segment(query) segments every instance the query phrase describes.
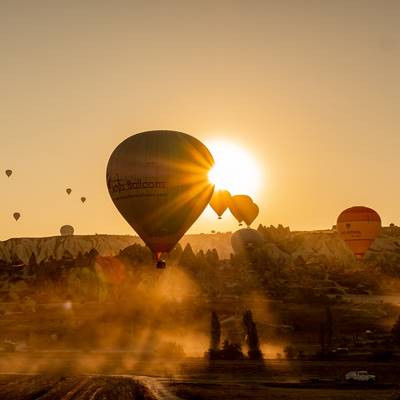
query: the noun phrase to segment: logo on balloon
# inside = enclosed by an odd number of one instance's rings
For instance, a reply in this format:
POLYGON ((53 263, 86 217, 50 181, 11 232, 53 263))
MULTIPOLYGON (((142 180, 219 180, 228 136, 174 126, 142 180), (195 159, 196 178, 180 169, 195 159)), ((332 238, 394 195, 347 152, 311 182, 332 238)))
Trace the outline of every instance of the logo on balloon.
POLYGON ((119 178, 113 179, 108 180, 108 188, 110 193, 112 197, 116 199, 134 197, 161 196, 167 195, 168 183, 166 180, 160 180, 160 178, 148 177, 143 179, 139 178, 135 180, 126 179, 126 181, 119 178))

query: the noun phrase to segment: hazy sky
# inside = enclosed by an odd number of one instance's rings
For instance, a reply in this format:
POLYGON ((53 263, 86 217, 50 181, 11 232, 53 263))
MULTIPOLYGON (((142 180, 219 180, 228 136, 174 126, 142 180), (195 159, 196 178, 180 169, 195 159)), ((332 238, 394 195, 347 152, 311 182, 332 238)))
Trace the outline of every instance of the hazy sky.
MULTIPOLYGON (((400 166, 400 1, 300 1, 217 1, 99 1, 36 1, 0 0, 0 119, 1 123, 0 172, 0 239, 18 236, 40 236, 57 234, 61 224, 71 223, 78 233, 132 233, 131 229, 113 206, 105 186, 105 168, 111 152, 123 139, 136 132, 155 129, 181 130, 205 141, 220 137, 238 144, 255 157, 263 174, 262 190, 256 197, 262 211, 256 223, 290 225, 292 229, 330 228, 341 209, 357 204, 373 207, 381 214, 384 223, 400 223, 400 185, 396 185, 400 166), (15 172, 10 180, 2 172, 11 167, 15 172), (15 210, 23 215, 17 223, 11 218, 15 210), (89 199, 83 206, 78 199, 83 195, 89 199), (69 198, 65 193, 66 186, 74 190, 69 198)), ((208 212, 192 227, 192 232, 235 229, 236 225, 230 216, 219 222, 208 212)))

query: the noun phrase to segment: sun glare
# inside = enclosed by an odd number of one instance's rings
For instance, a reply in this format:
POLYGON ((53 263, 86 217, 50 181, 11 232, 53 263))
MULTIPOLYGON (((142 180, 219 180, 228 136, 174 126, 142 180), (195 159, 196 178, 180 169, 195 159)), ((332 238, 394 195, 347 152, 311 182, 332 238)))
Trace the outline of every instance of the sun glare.
POLYGON ((252 196, 256 196, 260 185, 260 171, 256 161, 246 150, 232 143, 224 141, 206 143, 211 152, 215 161, 215 165, 209 173, 209 179, 211 183, 215 184, 216 189, 227 189, 232 195, 239 194, 246 194, 252 196))

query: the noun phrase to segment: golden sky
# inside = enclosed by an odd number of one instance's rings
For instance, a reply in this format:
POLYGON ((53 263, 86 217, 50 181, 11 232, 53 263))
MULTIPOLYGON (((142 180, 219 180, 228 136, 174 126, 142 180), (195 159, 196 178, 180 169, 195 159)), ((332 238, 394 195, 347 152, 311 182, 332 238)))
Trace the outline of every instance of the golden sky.
MULTIPOLYGON (((384 223, 400 223, 400 187, 396 180, 400 165, 400 2, 395 0, 325 1, 320 0, 260 1, 147 1, 39 1, 2 0, 0 4, 0 114, 1 118, 0 177, 0 239, 18 236, 44 236, 56 234, 62 224, 73 224, 77 233, 132 233, 131 229, 113 206, 105 185, 105 168, 111 152, 124 139, 134 133, 155 129, 181 130, 206 142, 218 138, 241 146, 257 160, 263 181, 255 199, 262 210, 256 223, 290 225, 292 229, 316 229, 332 227, 341 209, 354 205, 366 205, 379 211, 384 223), (2 172, 9 167, 15 171, 10 180, 2 172), (11 218, 14 211, 22 212, 18 223, 11 218), (65 193, 66 186, 74 190, 69 198, 65 193), (78 200, 82 196, 88 197, 84 206, 78 200)), ((237 229, 232 216, 219 221, 207 211, 193 227, 191 232, 237 229)))

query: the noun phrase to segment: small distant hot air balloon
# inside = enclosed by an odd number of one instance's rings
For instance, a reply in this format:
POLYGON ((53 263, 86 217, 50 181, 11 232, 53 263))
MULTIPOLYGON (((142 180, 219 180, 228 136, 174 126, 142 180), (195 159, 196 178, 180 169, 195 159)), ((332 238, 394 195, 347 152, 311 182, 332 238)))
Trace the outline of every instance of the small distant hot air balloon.
POLYGON ((83 204, 86 200, 86 197, 81 197, 81 199, 80 199, 83 204))
POLYGON ((231 197, 229 204, 229 209, 239 224, 240 227, 245 218, 248 219, 247 217, 251 208, 253 204, 253 202, 250 196, 244 195, 236 195, 231 197))
POLYGON ((70 236, 74 234, 74 228, 70 225, 64 225, 60 228, 60 232, 61 236, 70 236))
POLYGON ((359 206, 358 206, 345 209, 339 216, 337 220, 337 231, 346 244, 358 259, 362 259, 364 255, 379 235, 381 230, 381 219, 377 212, 370 208, 359 206))
POLYGON ((231 244, 233 249, 236 254, 245 254, 253 250, 262 246, 264 242, 262 235, 256 230, 249 228, 242 228, 232 234, 231 240, 231 244))
POLYGON ((229 191, 225 190, 217 190, 216 192, 215 190, 209 204, 218 216, 218 219, 221 219, 223 214, 228 207, 229 207, 229 203, 231 198, 229 191))
POLYGON ((13 171, 9 169, 8 168, 5 172, 5 174, 8 176, 6 177, 10 177, 12 175, 13 171))
POLYGON ((170 252, 184 234, 201 214, 209 202, 213 192, 213 187, 208 179, 208 174, 214 163, 213 158, 206 146, 195 138, 182 132, 170 131, 150 131, 137 134, 130 137, 117 146, 110 158, 107 168, 107 185, 112 200, 122 215, 142 239, 152 252, 158 268, 165 268, 165 263, 161 258, 161 254, 170 252))
POLYGON ((15 212, 13 215, 14 219, 17 221, 18 221, 21 215, 19 212, 15 212))
POLYGON ((72 189, 71 188, 67 188, 66 191, 67 194, 70 195, 72 191, 72 189))

